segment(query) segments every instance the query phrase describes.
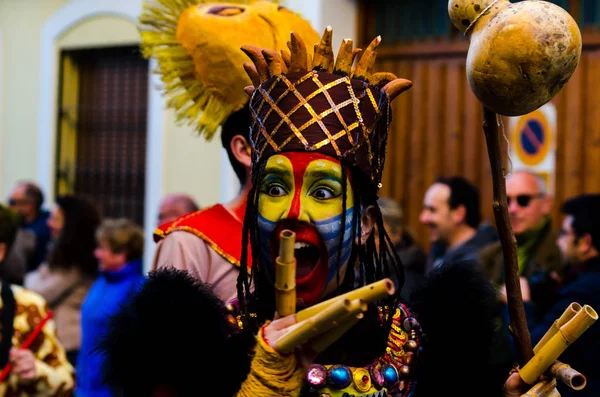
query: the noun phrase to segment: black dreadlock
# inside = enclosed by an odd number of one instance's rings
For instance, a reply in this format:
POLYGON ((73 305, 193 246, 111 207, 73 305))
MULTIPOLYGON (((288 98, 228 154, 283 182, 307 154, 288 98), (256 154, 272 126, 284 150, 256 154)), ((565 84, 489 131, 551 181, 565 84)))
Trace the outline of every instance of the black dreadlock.
MULTIPOLYGON (((347 271, 340 283, 340 271, 344 233, 340 233, 340 243, 338 249, 337 288, 335 296, 356 288, 356 284, 365 285, 391 276, 393 272, 398 282, 396 294, 380 303, 394 307, 400 302, 400 290, 404 283, 404 273, 400 259, 384 227, 381 213, 377 204, 377 196, 371 182, 356 169, 352 171, 354 204, 351 234, 352 247, 347 271), (372 206, 375 210, 375 233, 371 233, 364 243, 358 234, 364 209, 372 206), (357 265, 360 273, 359 280, 355 280, 355 267, 357 265), (379 239, 379 247, 377 247, 375 234, 379 239)), ((272 281, 268 279, 260 255, 262 238, 258 224, 258 204, 261 184, 267 160, 263 160, 252 168, 252 187, 249 193, 244 222, 240 271, 237 282, 238 299, 245 330, 255 333, 265 321, 272 319, 275 312, 275 292, 272 281), (251 246, 251 269, 248 273, 248 246, 251 246)), ((340 225, 345 231, 347 196, 347 168, 342 166, 342 208, 340 225)), ((391 315, 389 317, 388 325, 391 325, 391 315)))

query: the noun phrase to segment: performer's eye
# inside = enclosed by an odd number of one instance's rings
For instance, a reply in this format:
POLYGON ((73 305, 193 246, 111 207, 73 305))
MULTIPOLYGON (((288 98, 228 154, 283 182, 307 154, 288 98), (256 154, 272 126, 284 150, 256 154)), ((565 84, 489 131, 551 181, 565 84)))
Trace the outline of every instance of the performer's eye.
POLYGON ((323 187, 320 187, 311 192, 311 196, 319 200, 326 200, 331 199, 336 197, 335 193, 331 190, 327 188, 323 187))
POLYGON ((286 191, 283 186, 275 184, 268 185, 265 192, 269 195, 275 197, 280 197, 286 195, 286 191))

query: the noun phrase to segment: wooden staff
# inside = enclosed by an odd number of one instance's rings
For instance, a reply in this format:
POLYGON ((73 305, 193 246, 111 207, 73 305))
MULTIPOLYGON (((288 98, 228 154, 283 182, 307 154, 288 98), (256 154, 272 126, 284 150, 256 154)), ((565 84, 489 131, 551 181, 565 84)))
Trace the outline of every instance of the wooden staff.
POLYGON ((529 331, 526 318, 520 285, 520 280, 517 257, 517 244, 508 215, 508 210, 505 181, 505 172, 502 162, 500 147, 500 138, 498 132, 497 114, 483 106, 483 128, 485 135, 492 176, 493 192, 493 210, 503 253, 507 300, 511 322, 511 327, 518 353, 521 366, 525 365, 534 355, 529 331))

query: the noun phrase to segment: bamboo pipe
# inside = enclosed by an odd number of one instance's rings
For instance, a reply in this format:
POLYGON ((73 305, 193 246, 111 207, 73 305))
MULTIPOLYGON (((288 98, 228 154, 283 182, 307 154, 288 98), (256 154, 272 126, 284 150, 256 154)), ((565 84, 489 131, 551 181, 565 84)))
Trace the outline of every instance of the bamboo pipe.
POLYGON ((341 319, 349 315, 356 315, 367 310, 368 305, 359 299, 351 301, 347 299, 343 299, 328 307, 324 310, 319 312, 314 316, 298 323, 294 326, 274 344, 273 348, 280 353, 284 354, 292 351, 299 346, 318 335, 340 325, 341 319))
POLYGON ((385 277, 385 279, 378 281, 354 290, 342 295, 330 299, 305 309, 297 313, 296 316, 297 321, 300 322, 314 316, 339 301, 360 299, 368 304, 392 295, 394 294, 395 290, 394 284, 391 279, 385 277))
POLYGON ((527 392, 520 397, 560 397, 560 393, 556 389, 556 379, 544 381, 538 383, 527 392))
POLYGON ((587 380, 585 376, 574 369, 567 364, 563 363, 559 361, 555 361, 550 368, 547 373, 547 374, 560 380, 572 389, 575 390, 582 390, 587 385, 587 380))
POLYGON ((340 322, 341 324, 333 329, 331 331, 318 336, 311 342, 310 347, 314 352, 318 353, 322 352, 335 342, 349 330, 358 323, 358 321, 364 317, 364 313, 359 313, 355 315, 351 313, 341 319, 340 322))
POLYGON ((296 261, 294 256, 295 236, 294 232, 286 229, 280 233, 279 248, 279 255, 276 259, 275 278, 276 302, 276 309, 278 314, 283 317, 292 314, 296 312, 296 285, 295 281, 296 275, 296 261))
POLYGON ((580 304, 573 302, 567 308, 563 313, 552 325, 536 345, 534 348, 534 354, 537 354, 541 348, 543 346, 557 333, 560 328, 574 317, 582 308, 580 304))
POLYGON ((562 326, 559 330, 540 350, 519 372, 521 379, 529 385, 533 385, 537 380, 557 359, 568 346, 576 340, 598 319, 598 315, 592 307, 585 305, 572 319, 562 326))

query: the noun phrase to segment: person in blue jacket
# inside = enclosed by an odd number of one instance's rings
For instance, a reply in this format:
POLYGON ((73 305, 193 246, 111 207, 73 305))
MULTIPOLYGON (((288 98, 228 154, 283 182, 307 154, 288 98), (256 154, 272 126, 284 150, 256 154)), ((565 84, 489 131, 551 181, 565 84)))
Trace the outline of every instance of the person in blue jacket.
POLYGON ((118 312, 123 304, 135 293, 144 280, 142 261, 144 242, 142 229, 129 219, 108 219, 101 224, 97 231, 97 239, 98 245, 94 253, 99 263, 100 274, 90 290, 82 306, 82 342, 77 363, 77 378, 75 394, 78 397, 104 397, 113 395, 110 388, 103 383, 102 368, 105 356, 99 351, 98 347, 107 332, 107 328, 110 317, 118 312))

